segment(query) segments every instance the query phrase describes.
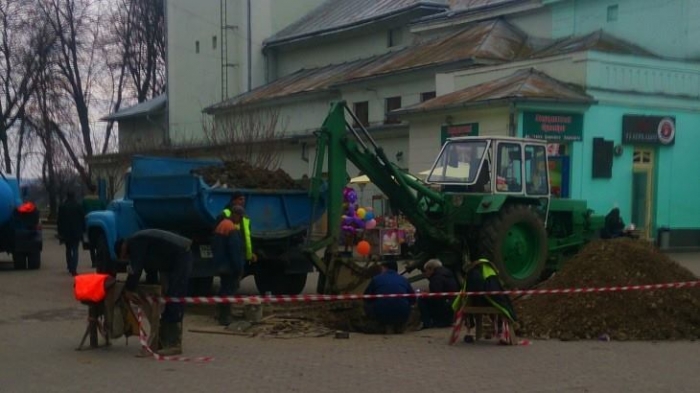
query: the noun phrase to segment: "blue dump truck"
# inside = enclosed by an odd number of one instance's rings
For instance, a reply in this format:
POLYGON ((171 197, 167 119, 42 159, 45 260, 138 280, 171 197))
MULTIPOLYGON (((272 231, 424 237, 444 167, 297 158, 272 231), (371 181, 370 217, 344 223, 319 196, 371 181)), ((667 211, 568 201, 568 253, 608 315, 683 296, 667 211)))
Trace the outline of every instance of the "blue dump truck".
POLYGON ((41 253, 43 244, 39 210, 32 202, 23 203, 19 185, 15 177, 0 173, 0 252, 5 252, 11 254, 15 269, 21 270, 26 269, 39 269, 41 264, 41 253))
POLYGON ((302 250, 313 223, 325 213, 326 207, 323 199, 315 205, 307 190, 272 190, 213 188, 205 183, 202 177, 192 172, 199 168, 223 165, 222 161, 136 156, 132 160, 130 171, 126 174, 124 197, 110 202, 106 210, 90 212, 86 217, 87 245, 92 251, 93 262, 98 271, 113 272, 125 272, 126 262, 118 260, 113 247, 118 239, 126 238, 138 230, 152 228, 167 230, 183 235, 193 240, 192 252, 195 257, 191 279, 192 294, 205 296, 210 291, 215 270, 212 258, 210 240, 216 219, 229 201, 233 191, 241 191, 246 197, 246 212, 251 221, 251 234, 254 252, 259 256, 256 264, 246 267, 245 276, 253 274, 257 288, 261 293, 270 292, 274 294, 299 294, 306 284, 307 274, 313 270, 312 260, 302 250))

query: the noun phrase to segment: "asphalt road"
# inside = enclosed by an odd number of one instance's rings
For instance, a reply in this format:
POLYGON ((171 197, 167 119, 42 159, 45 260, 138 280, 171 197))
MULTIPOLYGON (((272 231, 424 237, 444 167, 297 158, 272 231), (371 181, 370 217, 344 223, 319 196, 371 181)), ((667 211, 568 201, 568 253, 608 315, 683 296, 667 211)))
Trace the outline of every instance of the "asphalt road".
MULTIPOLYGON (((87 309, 72 298, 72 277, 66 271, 63 251, 47 229, 42 269, 38 271, 13 271, 8 256, 0 267, 0 392, 88 392, 92 391, 179 392, 350 392, 373 391, 430 392, 444 391, 511 392, 696 392, 700 383, 700 345, 696 342, 580 342, 534 341, 530 346, 502 347, 490 343, 447 345, 448 331, 444 329, 423 331, 394 336, 352 334, 347 341, 332 338, 266 339, 186 332, 184 339, 185 354, 191 356, 214 356, 214 361, 204 364, 166 362, 134 357, 139 348, 137 340, 117 339, 110 348, 75 352, 86 325, 87 309)), ((679 254, 674 257, 697 274, 700 270, 700 254, 679 254)), ((90 271, 87 255, 82 253, 80 271, 90 271)), ((244 293, 255 293, 251 278, 244 281, 244 293)), ((306 290, 312 291, 314 280, 310 280, 306 290)), ((193 316, 188 316, 185 325, 191 324, 193 316)))

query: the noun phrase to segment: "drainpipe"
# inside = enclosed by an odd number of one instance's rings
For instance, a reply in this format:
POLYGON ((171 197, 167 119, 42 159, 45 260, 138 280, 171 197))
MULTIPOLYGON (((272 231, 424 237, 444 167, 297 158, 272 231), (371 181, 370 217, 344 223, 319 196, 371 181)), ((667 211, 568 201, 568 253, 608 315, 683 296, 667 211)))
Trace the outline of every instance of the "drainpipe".
POLYGON ((251 20, 252 22, 251 13, 251 0, 247 0, 247 70, 247 91, 252 91, 252 33, 251 20))
POLYGON ((516 136, 517 130, 517 123, 516 118, 517 114, 516 107, 516 103, 512 101, 509 105, 509 119, 508 130, 509 136, 514 137, 516 136))

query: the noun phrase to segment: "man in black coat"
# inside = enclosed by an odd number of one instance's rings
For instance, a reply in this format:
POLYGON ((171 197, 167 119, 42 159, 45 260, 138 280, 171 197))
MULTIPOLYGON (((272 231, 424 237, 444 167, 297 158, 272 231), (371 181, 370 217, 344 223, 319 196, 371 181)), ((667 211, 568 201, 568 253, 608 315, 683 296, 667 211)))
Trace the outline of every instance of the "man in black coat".
MULTIPOLYGON (((136 289, 144 270, 157 271, 159 275, 164 296, 169 297, 183 297, 187 295, 187 286, 192 268, 191 240, 171 232, 155 229, 145 229, 137 232, 127 239, 120 239, 115 245, 115 252, 123 259, 129 259, 129 264, 127 269, 128 275, 125 285, 128 297, 132 299, 136 297, 133 293, 136 289)), ((158 352, 162 355, 174 355, 182 353, 182 322, 184 315, 184 303, 168 302, 165 306, 160 322, 160 333, 162 350, 158 352)))
POLYGON ((59 206, 57 222, 57 228, 59 240, 64 243, 67 267, 70 274, 76 276, 77 272, 79 245, 83 234, 85 215, 82 206, 77 202, 74 192, 68 191, 66 200, 59 206))
MULTIPOLYGON (((447 327, 451 325, 453 320, 453 311, 451 306, 452 300, 446 297, 444 298, 418 298, 418 304, 421 314, 421 320, 424 328, 439 327, 447 327)), ((458 282, 451 271, 443 266, 440 260, 436 259, 430 259, 424 266, 424 275, 429 279, 429 291, 433 293, 442 292, 459 292, 459 287, 458 282)))

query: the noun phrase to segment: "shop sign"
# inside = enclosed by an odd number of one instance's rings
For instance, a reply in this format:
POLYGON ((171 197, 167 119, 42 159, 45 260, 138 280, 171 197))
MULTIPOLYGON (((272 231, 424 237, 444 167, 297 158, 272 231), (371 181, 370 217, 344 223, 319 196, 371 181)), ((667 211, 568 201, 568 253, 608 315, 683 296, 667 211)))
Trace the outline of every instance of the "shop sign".
POLYGON ((583 128, 583 115, 574 113, 557 113, 529 112, 527 111, 523 113, 523 130, 526 137, 537 139, 543 139, 548 141, 561 143, 573 141, 581 141, 583 128))
POLYGON ((671 116, 654 116, 632 115, 624 115, 622 127, 622 142, 628 144, 644 144, 667 145, 673 145, 675 141, 675 117, 671 116))
POLYGON ((479 123, 464 123, 466 124, 447 125, 443 125, 441 129, 441 144, 444 144, 447 138, 459 137, 470 136, 479 136, 479 123))

